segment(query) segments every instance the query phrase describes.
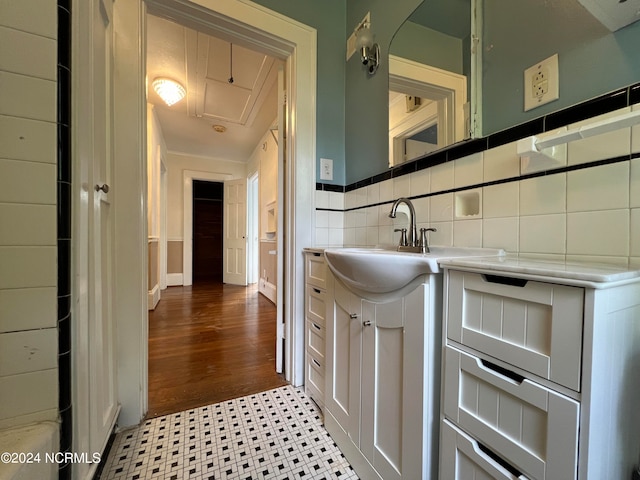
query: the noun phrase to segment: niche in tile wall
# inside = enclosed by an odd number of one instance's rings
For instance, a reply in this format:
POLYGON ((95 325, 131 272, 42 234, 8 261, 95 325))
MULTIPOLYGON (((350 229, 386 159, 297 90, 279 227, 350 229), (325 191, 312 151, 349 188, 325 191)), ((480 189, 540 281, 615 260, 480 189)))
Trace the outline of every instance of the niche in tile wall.
POLYGON ((476 218, 481 216, 482 212, 482 200, 481 189, 455 193, 455 218, 459 219, 476 218))

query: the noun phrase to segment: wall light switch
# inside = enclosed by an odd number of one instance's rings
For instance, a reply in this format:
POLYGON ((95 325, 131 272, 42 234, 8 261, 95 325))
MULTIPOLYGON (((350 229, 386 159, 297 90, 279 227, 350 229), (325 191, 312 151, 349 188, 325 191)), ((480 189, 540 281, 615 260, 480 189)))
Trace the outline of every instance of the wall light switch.
POLYGON ((556 54, 548 58, 525 70, 524 75, 524 110, 527 111, 559 98, 558 54, 556 54))
POLYGON ((333 159, 320 158, 320 180, 333 180, 333 159))

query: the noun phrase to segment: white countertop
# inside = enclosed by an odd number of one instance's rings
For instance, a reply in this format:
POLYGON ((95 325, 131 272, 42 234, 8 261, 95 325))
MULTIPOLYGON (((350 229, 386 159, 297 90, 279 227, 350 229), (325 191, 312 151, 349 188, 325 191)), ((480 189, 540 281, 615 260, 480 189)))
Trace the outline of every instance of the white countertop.
POLYGON ((605 288, 614 284, 628 283, 640 280, 640 270, 612 265, 581 263, 536 259, 511 255, 497 257, 465 257, 440 260, 440 265, 445 268, 456 268, 480 272, 499 272, 542 281, 559 282, 575 285, 597 288, 605 288))

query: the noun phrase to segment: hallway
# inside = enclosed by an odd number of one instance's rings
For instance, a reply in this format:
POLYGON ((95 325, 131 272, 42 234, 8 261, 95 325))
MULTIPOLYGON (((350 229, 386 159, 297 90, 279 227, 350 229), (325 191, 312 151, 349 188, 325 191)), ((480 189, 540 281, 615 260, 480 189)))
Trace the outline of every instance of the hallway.
POLYGON ((256 286, 243 287, 219 283, 202 283, 187 287, 171 287, 163 291, 161 300, 154 311, 149 311, 149 399, 147 419, 220 402, 286 385, 285 377, 275 372, 276 307, 259 293, 256 286))

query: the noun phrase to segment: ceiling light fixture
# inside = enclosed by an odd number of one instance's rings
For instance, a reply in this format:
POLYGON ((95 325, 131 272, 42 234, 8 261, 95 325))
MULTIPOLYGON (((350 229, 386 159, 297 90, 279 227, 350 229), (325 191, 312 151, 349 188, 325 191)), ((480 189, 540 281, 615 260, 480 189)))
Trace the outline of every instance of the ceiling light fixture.
POLYGON ((227 130, 225 126, 217 124, 216 124, 212 126, 213 130, 219 133, 223 133, 227 130))
POLYGON ((152 84, 154 90, 168 106, 172 105, 183 99, 186 94, 185 88, 181 84, 174 80, 167 78, 159 77, 154 80, 152 84))

